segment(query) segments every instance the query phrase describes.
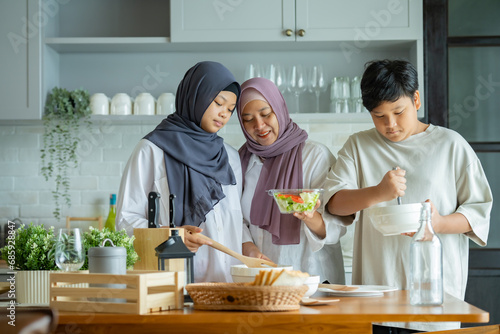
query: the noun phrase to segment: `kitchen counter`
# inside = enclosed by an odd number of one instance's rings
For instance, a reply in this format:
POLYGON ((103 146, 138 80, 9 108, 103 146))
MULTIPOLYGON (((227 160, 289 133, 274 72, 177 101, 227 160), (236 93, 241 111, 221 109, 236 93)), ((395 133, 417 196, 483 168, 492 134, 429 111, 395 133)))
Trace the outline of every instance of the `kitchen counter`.
POLYGON ((60 312, 59 323, 56 333, 94 333, 98 334, 155 333, 256 333, 326 333, 342 330, 346 333, 372 333, 372 323, 387 322, 429 322, 458 321, 470 323, 485 323, 489 321, 489 313, 449 295, 445 295, 444 303, 440 306, 419 307, 410 305, 408 291, 394 291, 379 297, 339 297, 339 302, 324 306, 301 307, 299 311, 279 312, 203 311, 195 310, 191 307, 186 307, 182 310, 166 311, 140 315, 120 314, 60 312))

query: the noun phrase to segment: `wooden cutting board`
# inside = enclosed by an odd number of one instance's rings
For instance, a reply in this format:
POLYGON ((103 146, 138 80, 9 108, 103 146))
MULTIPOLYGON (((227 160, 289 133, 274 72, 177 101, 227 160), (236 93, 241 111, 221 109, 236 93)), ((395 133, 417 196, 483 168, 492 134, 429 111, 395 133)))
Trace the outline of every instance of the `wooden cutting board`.
MULTIPOLYGON (((134 234, 135 238, 134 243, 134 248, 140 259, 134 264, 134 270, 158 270, 158 259, 155 253, 155 248, 170 237, 173 228, 134 228, 134 234)), ((172 259, 165 262, 165 271, 185 271, 185 259, 172 259)), ((174 228, 180 232, 179 234, 184 242, 184 228, 174 228)))

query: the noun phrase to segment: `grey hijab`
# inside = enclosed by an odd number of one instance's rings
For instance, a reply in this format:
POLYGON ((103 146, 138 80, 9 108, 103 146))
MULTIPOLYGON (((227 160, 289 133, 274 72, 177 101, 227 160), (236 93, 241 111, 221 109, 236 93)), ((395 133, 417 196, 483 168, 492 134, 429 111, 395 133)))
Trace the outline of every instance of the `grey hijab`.
POLYGON ((176 112, 166 118, 150 133, 144 137, 162 149, 165 154, 165 164, 170 193, 176 195, 175 206, 175 226, 188 225, 198 226, 206 220, 206 215, 219 201, 225 197, 221 185, 236 184, 236 180, 228 160, 228 156, 223 143, 223 139, 215 133, 209 133, 200 128, 201 120, 206 110, 218 94, 227 87, 232 91, 236 88, 237 97, 239 97, 240 87, 231 72, 221 64, 216 62, 205 61, 196 64, 188 70, 178 87, 176 95, 176 112))

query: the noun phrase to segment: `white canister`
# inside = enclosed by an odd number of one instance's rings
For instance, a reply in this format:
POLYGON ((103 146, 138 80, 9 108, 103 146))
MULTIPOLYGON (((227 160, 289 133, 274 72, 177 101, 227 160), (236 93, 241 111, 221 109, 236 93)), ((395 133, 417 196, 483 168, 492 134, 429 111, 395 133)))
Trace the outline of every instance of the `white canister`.
POLYGON ((132 104, 131 99, 128 94, 123 93, 119 93, 115 95, 114 95, 111 101, 111 105, 110 112, 111 115, 131 115, 132 113, 132 104))
POLYGON ((158 97, 156 113, 158 115, 167 115, 173 113, 175 110, 175 95, 172 93, 163 93, 158 97))
POLYGON ((133 111, 134 115, 154 115, 155 113, 155 100, 153 96, 149 93, 143 92, 145 93, 140 93, 136 98, 134 102, 134 107, 133 111))
POLYGON ((101 93, 96 93, 92 95, 90 99, 90 103, 92 114, 97 115, 108 115, 109 113, 109 99, 105 94, 101 93))

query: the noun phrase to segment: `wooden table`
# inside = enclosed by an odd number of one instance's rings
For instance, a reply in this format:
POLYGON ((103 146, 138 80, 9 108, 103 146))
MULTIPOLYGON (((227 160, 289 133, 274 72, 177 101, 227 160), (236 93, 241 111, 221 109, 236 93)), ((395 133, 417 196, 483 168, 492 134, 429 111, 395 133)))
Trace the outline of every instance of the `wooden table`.
POLYGON ((489 313, 447 294, 443 305, 430 307, 418 307, 410 305, 408 291, 394 291, 379 297, 339 297, 340 301, 327 306, 301 307, 299 311, 279 312, 201 311, 188 307, 181 310, 167 311, 142 315, 127 315, 96 313, 92 314, 84 314, 65 312, 59 313, 59 325, 56 333, 94 333, 98 334, 155 333, 215 333, 219 334, 230 333, 274 333, 328 333, 336 331, 343 333, 371 333, 373 322, 427 322, 458 321, 472 323, 488 323, 489 313))

